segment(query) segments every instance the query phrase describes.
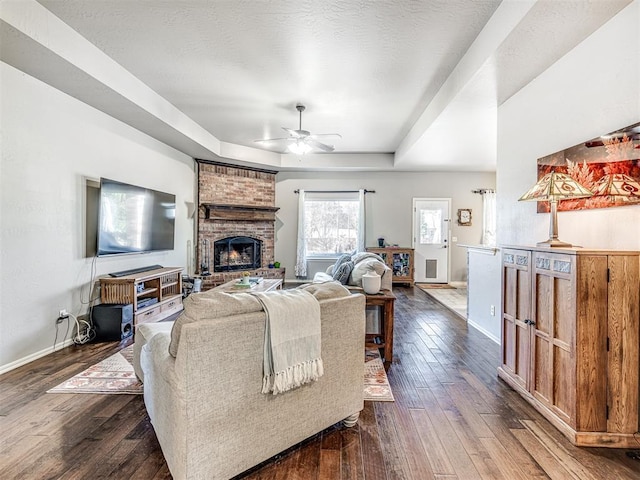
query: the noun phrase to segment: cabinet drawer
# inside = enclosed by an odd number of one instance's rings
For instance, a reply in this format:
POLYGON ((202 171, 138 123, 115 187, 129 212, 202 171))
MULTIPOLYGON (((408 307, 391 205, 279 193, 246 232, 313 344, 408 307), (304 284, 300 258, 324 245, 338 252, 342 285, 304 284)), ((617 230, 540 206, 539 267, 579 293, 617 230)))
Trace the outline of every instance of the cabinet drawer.
POLYGON ((181 308, 182 304, 182 299, 180 298, 175 298, 170 301, 165 303, 161 305, 161 311, 164 312, 178 310, 181 308))
POLYGON ((154 307, 141 313, 136 313, 135 318, 135 324, 138 325, 144 323, 152 322, 156 321, 156 317, 161 313, 162 305, 158 305, 154 307))

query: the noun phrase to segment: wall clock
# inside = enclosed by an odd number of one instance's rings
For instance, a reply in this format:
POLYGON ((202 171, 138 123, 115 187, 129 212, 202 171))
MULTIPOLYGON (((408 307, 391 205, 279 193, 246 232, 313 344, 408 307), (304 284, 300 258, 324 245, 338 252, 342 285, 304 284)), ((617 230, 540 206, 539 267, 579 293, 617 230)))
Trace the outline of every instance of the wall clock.
POLYGON ((458 225, 465 226, 471 226, 472 214, 472 210, 470 209, 458 209, 457 213, 458 219, 458 225))

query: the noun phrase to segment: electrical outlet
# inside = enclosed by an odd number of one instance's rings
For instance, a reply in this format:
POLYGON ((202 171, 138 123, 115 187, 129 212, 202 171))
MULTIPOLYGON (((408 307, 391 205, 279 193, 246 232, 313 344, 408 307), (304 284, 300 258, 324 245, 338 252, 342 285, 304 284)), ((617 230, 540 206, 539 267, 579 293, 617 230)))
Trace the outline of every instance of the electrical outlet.
POLYGON ((495 316, 495 307, 496 306, 492 305, 490 307, 490 312, 491 316, 495 316))
POLYGON ((68 313, 66 310, 67 309, 61 309, 59 312, 59 318, 63 318, 68 317, 69 314, 68 313))

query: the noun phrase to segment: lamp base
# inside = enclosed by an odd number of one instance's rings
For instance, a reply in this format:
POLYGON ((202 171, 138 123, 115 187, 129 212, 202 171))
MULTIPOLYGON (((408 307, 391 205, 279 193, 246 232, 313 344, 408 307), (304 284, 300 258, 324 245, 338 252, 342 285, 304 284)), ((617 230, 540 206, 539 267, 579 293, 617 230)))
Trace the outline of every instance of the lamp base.
POLYGON ((543 247, 562 248, 569 248, 573 246, 572 244, 555 239, 551 238, 543 242, 539 242, 535 245, 543 247))

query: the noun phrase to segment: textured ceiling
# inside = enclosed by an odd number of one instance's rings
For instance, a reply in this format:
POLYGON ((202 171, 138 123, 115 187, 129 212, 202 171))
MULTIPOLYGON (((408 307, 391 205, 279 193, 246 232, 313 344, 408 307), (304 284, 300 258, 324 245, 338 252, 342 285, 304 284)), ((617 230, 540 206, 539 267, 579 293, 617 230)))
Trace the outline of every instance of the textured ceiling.
POLYGON ((384 1, 288 1, 272 2, 251 0, 167 2, 154 0, 130 2, 70 0, 42 0, 42 4, 116 61, 222 141, 255 147, 253 140, 282 135, 281 125, 298 129, 297 101, 307 105, 302 127, 313 132, 339 132, 343 137, 335 146, 342 152, 393 152, 424 107, 438 90, 499 4, 498 0, 384 1))
MULTIPOLYGON (((2 60, 24 70, 191 155, 207 158, 228 158, 285 167, 287 160, 269 153, 255 139, 284 136, 281 127, 298 128, 297 102, 307 105, 301 127, 314 133, 341 133, 342 139, 335 139, 336 152, 304 165, 339 164, 365 168, 369 162, 376 169, 491 171, 495 168, 495 108, 628 4, 630 0, 420 0, 305 0, 291 1, 229 0, 201 1, 43 0, 4 0, 13 4, 14 17, 5 12, 1 20, 2 60), (97 55, 80 42, 89 42, 150 89, 147 99, 154 93, 170 103, 152 112, 137 95, 127 95, 127 87, 105 68, 91 69, 87 59, 97 55), (29 32, 19 17, 38 18, 53 14, 82 37, 75 38, 49 18, 42 20, 49 38, 39 38, 41 32, 29 32), (203 131, 184 127, 182 115, 203 131)), ((281 152, 283 144, 273 144, 271 150, 281 152)))

